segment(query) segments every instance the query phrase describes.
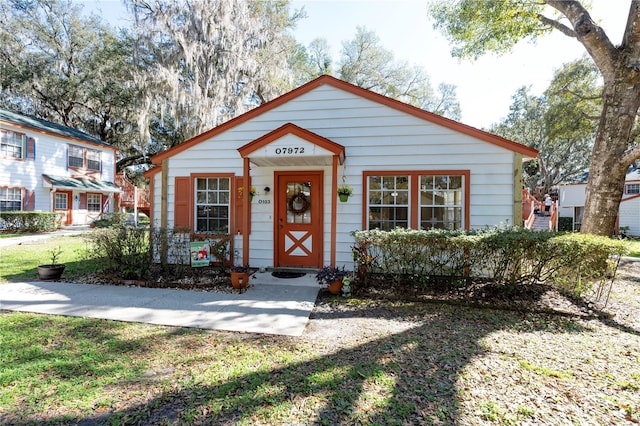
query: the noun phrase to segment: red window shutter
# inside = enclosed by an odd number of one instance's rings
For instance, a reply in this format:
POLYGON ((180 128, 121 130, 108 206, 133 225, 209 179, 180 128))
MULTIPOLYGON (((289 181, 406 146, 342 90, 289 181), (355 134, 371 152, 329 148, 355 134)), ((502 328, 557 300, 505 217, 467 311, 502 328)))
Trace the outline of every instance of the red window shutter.
POLYGON ((175 177, 174 202, 174 228, 183 227, 191 228, 190 201, 190 196, 191 192, 190 185, 190 177, 175 177))
POLYGON ((88 207, 87 198, 87 194, 85 193, 80 193, 79 196, 79 208, 81 209, 85 209, 85 211, 88 207))
POLYGON ((26 211, 34 211, 35 209, 35 192, 33 191, 25 190, 24 194, 23 205, 23 210, 26 211))
POLYGON ((109 210, 109 196, 107 195, 102 195, 102 208, 101 212, 108 212, 109 210))
POLYGON ((36 148, 35 139, 32 137, 28 137, 27 142, 27 147, 26 158, 31 160, 35 160, 36 150, 35 146, 36 148))

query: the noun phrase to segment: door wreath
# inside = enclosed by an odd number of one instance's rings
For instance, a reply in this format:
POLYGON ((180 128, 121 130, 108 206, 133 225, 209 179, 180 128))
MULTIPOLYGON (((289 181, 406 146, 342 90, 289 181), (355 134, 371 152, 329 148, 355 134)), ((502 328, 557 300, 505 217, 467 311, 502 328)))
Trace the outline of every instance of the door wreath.
POLYGON ((289 210, 296 214, 296 215, 305 213, 310 207, 309 201, 305 194, 300 192, 291 197, 288 204, 289 210))

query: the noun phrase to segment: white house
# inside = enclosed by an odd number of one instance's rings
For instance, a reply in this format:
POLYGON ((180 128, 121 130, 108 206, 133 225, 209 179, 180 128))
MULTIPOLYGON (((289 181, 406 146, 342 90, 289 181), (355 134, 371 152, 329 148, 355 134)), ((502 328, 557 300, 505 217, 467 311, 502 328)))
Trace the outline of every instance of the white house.
POLYGON ((154 168, 145 173, 151 180, 152 226, 168 229, 183 227, 196 234, 219 233, 233 234, 234 263, 260 267, 321 267, 325 265, 352 266, 352 231, 377 228, 388 230, 397 227, 467 229, 502 224, 522 224, 522 160, 537 156, 536 150, 405 104, 328 76, 322 76, 280 97, 153 157, 154 168), (353 187, 353 195, 345 202, 338 201, 337 188, 344 184, 353 187), (254 197, 246 190, 255 187, 254 197))
MULTIPOLYGON (((625 186, 618 213, 618 229, 623 228, 628 228, 627 234, 636 236, 640 235, 640 169, 632 167, 628 169, 625 180, 625 186)), ((558 199, 559 217, 572 217, 574 230, 579 230, 583 218, 586 195, 587 184, 586 179, 589 177, 587 175, 579 182, 558 185, 558 199)))
POLYGON ((75 129, 27 116, 0 109, 0 211, 51 211, 60 212, 63 218, 62 223, 68 225, 78 225, 87 224, 100 217, 102 213, 114 211, 117 203, 114 196, 122 191, 114 184, 116 149, 89 135, 75 129))

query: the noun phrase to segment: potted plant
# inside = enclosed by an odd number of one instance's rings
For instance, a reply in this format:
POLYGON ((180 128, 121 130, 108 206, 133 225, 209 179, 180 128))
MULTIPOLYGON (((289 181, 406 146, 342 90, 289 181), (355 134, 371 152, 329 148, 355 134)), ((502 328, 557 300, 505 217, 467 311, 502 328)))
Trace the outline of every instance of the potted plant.
POLYGON ((44 264, 38 266, 38 275, 40 279, 45 280, 50 280, 59 279, 62 275, 67 265, 62 264, 58 264, 57 260, 62 252, 60 245, 56 248, 52 249, 49 251, 51 262, 50 264, 44 264))
MULTIPOLYGON (((255 187, 253 186, 251 186, 249 192, 249 199, 250 203, 253 199, 253 198, 257 193, 257 191, 255 187)), ((243 187, 239 187, 241 188, 238 188, 239 195, 242 196, 244 188, 243 187)))
POLYGON ((347 201, 349 196, 352 195, 353 191, 352 187, 344 184, 339 186, 337 191, 338 193, 339 198, 341 202, 345 202, 347 201))
POLYGON ((248 265, 238 266, 231 266, 231 281, 233 288, 238 289, 243 289, 247 287, 250 275, 253 275, 254 271, 250 269, 248 265))
POLYGON ((325 266, 316 274, 315 278, 319 285, 326 287, 330 293, 335 295, 340 294, 343 284, 343 278, 350 274, 346 271, 344 267, 340 268, 333 267, 329 266, 325 266))

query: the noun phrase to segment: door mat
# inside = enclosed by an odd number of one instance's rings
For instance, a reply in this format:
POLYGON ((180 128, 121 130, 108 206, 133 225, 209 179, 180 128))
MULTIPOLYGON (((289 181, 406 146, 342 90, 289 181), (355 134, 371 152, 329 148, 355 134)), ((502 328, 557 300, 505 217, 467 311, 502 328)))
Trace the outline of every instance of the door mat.
POLYGON ((306 275, 307 274, 303 272, 299 272, 279 271, 274 271, 273 273, 272 271, 272 276, 278 278, 282 278, 286 279, 291 278, 298 278, 302 277, 306 275))

